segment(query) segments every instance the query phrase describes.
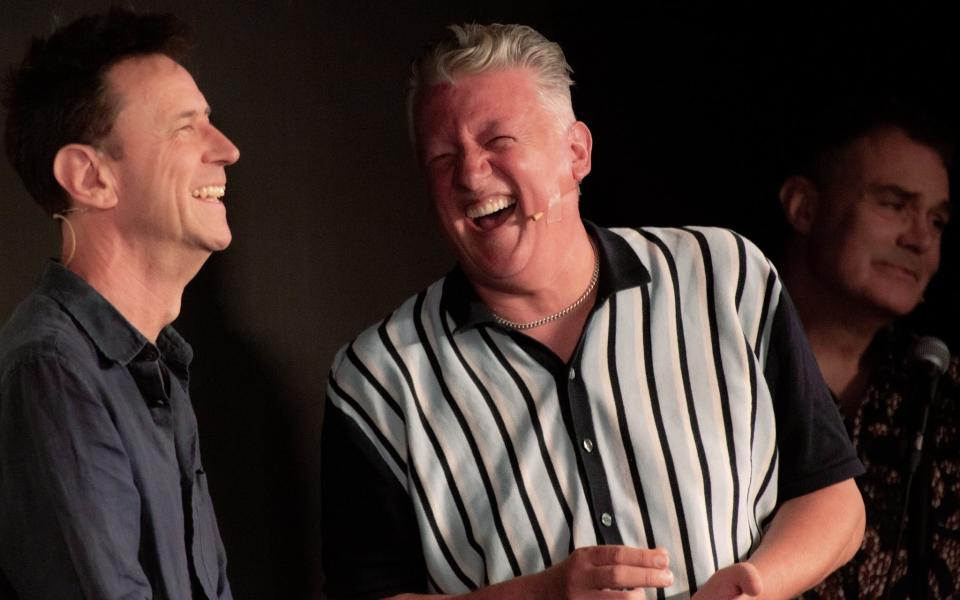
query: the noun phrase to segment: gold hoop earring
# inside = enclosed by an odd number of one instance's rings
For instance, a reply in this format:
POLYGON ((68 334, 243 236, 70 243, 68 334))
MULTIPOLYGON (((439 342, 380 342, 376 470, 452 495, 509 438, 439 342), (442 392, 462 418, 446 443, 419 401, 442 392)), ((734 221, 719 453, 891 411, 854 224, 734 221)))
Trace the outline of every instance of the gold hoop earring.
POLYGON ((69 208, 55 213, 51 216, 55 221, 60 220, 65 224, 70 234, 70 250, 63 262, 63 266, 66 267, 70 264, 75 254, 77 243, 77 237, 73 227, 66 215, 73 213, 83 213, 89 210, 84 207, 69 208))

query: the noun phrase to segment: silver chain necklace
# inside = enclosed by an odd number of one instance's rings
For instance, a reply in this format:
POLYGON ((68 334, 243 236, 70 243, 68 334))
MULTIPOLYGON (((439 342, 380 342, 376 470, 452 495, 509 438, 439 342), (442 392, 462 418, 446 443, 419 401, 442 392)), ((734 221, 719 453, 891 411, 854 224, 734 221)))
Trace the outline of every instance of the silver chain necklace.
POLYGON ((536 328, 545 324, 562 318, 582 304, 590 295, 598 282, 600 266, 599 254, 591 239, 591 247, 594 253, 594 267, 591 279, 586 289, 580 297, 576 299, 573 303, 555 313, 532 321, 520 323, 506 319, 491 311, 494 321, 498 324, 505 327, 517 330, 526 330, 536 328))

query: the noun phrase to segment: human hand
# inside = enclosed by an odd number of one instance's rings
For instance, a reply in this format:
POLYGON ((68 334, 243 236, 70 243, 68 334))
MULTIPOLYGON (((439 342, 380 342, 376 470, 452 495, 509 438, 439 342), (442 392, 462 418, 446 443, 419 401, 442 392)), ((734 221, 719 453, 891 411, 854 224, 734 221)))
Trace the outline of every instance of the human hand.
POLYGON ((740 562, 729 566, 714 573, 703 586, 701 586, 691 600, 744 600, 757 597, 763 590, 762 579, 758 570, 753 564, 746 562, 740 562))
POLYGON ((562 600, 598 598, 645 598, 644 588, 670 586, 673 582, 673 574, 668 568, 669 560, 665 549, 649 549, 612 545, 579 548, 563 561, 540 574, 541 593, 537 597, 562 600), (610 592, 619 592, 614 596, 610 592))

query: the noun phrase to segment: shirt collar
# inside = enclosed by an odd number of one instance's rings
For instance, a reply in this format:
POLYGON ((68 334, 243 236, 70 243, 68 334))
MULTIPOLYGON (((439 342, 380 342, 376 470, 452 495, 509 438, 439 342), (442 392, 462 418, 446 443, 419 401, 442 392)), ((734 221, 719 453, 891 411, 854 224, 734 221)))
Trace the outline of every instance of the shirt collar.
MULTIPOLYGON (((600 271, 596 304, 600 305, 611 296, 619 291, 646 284, 651 280, 648 271, 626 240, 605 228, 599 227, 588 221, 583 221, 588 234, 596 242, 600 263, 600 271)), ((461 267, 458 263, 444 279, 441 302, 441 310, 449 313, 454 320, 456 332, 487 323, 495 323, 493 313, 480 299, 461 267)))
POLYGON ((192 358, 192 348, 171 326, 167 326, 160 332, 156 347, 121 315, 118 310, 83 279, 57 262, 49 261, 41 277, 40 292, 53 299, 64 308, 86 333, 104 356, 110 360, 126 365, 140 355, 147 360, 155 360, 162 355, 164 359, 183 369, 187 368, 192 358))

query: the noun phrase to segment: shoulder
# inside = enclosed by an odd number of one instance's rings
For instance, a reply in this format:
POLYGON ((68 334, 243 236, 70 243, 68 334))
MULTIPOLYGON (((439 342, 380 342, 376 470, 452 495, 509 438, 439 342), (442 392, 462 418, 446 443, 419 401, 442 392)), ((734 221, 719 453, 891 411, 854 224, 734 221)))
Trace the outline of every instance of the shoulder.
POLYGON ((94 346, 72 318, 53 298, 34 292, 20 304, 0 331, 0 378, 26 363, 39 361, 76 362, 88 359, 95 360, 96 356, 94 346))
POLYGON ((610 232, 623 238, 651 272, 654 281, 674 276, 682 289, 688 285, 695 285, 697 280, 690 277, 690 273, 702 273, 720 290, 730 289, 738 299, 756 297, 759 302, 764 296, 779 295, 779 278, 772 263, 753 242, 732 230, 716 227, 689 226, 685 227, 643 227, 632 229, 611 228, 610 232))
POLYGON ((687 226, 685 227, 658 227, 614 228, 607 231, 624 239, 640 255, 647 254, 653 251, 682 257, 691 252, 700 253, 707 251, 713 254, 721 252, 738 254, 748 261, 756 261, 769 266, 769 261, 754 243, 738 233, 728 229, 717 227, 687 226))
POLYGON ((419 353, 425 336, 442 328, 440 306, 444 279, 440 279, 417 294, 410 297, 383 319, 370 326, 351 341, 339 349, 333 362, 330 375, 332 380, 343 381, 355 375, 359 363, 371 370, 379 371, 396 369, 403 356, 419 353))

